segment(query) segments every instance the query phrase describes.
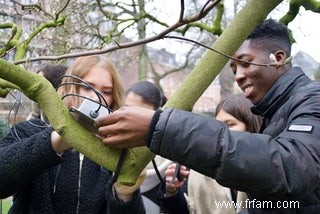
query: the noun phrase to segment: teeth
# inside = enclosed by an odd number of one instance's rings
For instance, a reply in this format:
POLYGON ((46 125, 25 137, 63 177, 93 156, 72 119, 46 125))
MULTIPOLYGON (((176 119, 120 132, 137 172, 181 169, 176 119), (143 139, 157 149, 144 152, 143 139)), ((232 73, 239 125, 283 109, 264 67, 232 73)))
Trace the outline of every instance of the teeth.
POLYGON ((249 86, 245 88, 244 91, 245 93, 253 87, 251 86, 249 86))

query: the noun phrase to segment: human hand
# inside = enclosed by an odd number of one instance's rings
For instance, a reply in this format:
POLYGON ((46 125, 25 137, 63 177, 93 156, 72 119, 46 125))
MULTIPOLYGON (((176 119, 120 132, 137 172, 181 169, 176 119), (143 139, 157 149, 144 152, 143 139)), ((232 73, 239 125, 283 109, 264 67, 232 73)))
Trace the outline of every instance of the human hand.
POLYGON ((182 178, 181 182, 176 176, 176 167, 177 163, 173 163, 169 165, 168 166, 165 172, 166 184, 166 188, 165 186, 167 196, 171 196, 175 194, 180 187, 184 184, 189 175, 189 171, 186 166, 180 165, 180 175, 182 178))
POLYGON ((140 107, 136 106, 125 106, 120 109, 110 114, 101 117, 96 120, 95 125, 98 129, 97 135, 102 139, 103 143, 109 146, 112 146, 119 149, 136 147, 139 146, 146 146, 146 139, 150 124, 155 111, 140 107))
POLYGON ((51 143, 54 150, 55 150, 57 154, 61 154, 66 150, 70 148, 69 144, 68 144, 62 140, 61 136, 55 131, 52 131, 51 134, 51 143))
POLYGON ((146 176, 146 170, 144 169, 139 176, 136 182, 133 186, 129 186, 119 183, 121 182, 116 182, 114 185, 114 187, 117 197, 123 201, 126 202, 130 201, 132 198, 133 193, 140 187, 144 180, 146 176))

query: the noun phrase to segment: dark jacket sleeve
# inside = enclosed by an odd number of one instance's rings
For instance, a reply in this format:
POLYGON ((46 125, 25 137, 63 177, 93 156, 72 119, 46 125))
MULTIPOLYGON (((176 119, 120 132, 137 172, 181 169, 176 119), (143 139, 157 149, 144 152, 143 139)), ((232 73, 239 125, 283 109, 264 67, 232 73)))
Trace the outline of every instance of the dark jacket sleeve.
POLYGON ((190 112, 179 110, 175 110, 171 108, 167 108, 162 112, 153 132, 150 148, 153 152, 167 158, 178 162, 198 171, 203 174, 213 177, 215 176, 215 170, 220 155, 222 151, 220 145, 223 135, 227 130, 225 124, 221 122, 208 117, 204 117, 190 112))
POLYGON ((27 122, 23 122, 14 126, 8 135, 1 139, 0 144, 0 198, 6 198, 30 184, 42 173, 53 166, 57 165, 61 161, 51 146, 50 135, 52 131, 52 127, 44 127, 45 124, 36 120, 27 122))
POLYGON ((189 212, 188 207, 184 194, 187 193, 187 182, 185 182, 183 186, 180 188, 178 190, 173 196, 167 197, 165 193, 165 186, 163 185, 160 186, 158 195, 161 207, 161 211, 162 209, 164 213, 169 214, 177 214, 175 213, 184 214, 188 214, 189 212))
POLYGON ((136 214, 144 214, 146 213, 141 194, 139 190, 135 191, 132 198, 129 202, 124 202, 116 197, 112 185, 111 180, 108 182, 107 187, 106 199, 107 203, 107 214, 125 214, 129 213, 136 214))
POLYGON ((311 99, 303 99, 293 108, 288 110, 291 114, 285 128, 275 137, 263 134, 255 134, 243 132, 230 131, 225 124, 217 120, 181 110, 166 109, 161 115, 155 127, 150 145, 150 149, 155 153, 172 160, 176 161, 217 180, 221 185, 242 191, 254 193, 271 197, 291 199, 300 198, 313 191, 319 185, 320 169, 320 148, 319 144, 320 134, 320 108, 318 95, 311 99), (288 127, 292 124, 309 124, 313 127, 312 132, 290 131, 288 127))

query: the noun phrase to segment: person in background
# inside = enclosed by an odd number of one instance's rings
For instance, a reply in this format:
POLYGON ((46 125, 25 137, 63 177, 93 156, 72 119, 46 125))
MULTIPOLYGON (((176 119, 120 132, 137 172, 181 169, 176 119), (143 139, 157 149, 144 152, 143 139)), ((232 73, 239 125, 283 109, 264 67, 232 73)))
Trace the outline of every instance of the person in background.
MULTIPOLYGON (((63 65, 47 64, 41 68, 37 71, 35 72, 37 73, 44 76, 54 87, 56 87, 60 84, 62 79, 58 79, 64 75, 68 67, 63 65)), ((44 115, 45 114, 42 114, 39 106, 37 102, 32 102, 31 105, 32 110, 30 114, 27 116, 27 120, 34 119, 38 118, 39 119, 43 119, 41 120, 47 121, 47 120, 44 115)), ((4 123, 3 130, 1 126, 1 120, 0 122, 0 139, 1 139, 9 132, 10 128, 7 122, 4 123), (6 132, 2 132, 2 130, 4 131, 6 132)), ((12 197, 11 197, 4 199, 3 203, 6 202, 6 203, 11 205, 12 203, 12 197)), ((0 212, 1 214, 1 209, 0 212)))
MULTIPOLYGON (((0 198, 5 198, 13 195, 13 204, 9 213, 88 213, 92 214, 111 213, 121 214, 132 213, 145 213, 143 202, 138 188, 140 184, 138 179, 137 186, 126 188, 117 183, 110 185, 113 178, 113 173, 88 159, 65 143, 54 129, 42 120, 38 119, 15 124, 15 131, 9 134, 0 141, 0 198)), ((114 110, 119 109, 123 104, 124 92, 120 76, 113 63, 103 56, 95 55, 79 58, 69 67, 58 91, 67 107, 78 106, 84 99, 77 96, 64 96, 74 94, 97 100, 97 94, 93 92, 94 88, 105 102, 100 103, 114 110)))
MULTIPOLYGON (((140 185, 140 190, 142 194, 147 214, 157 214, 161 212, 160 203, 157 194, 161 184, 163 182, 164 172, 166 168, 172 161, 165 159, 160 156, 156 156, 153 161, 149 163, 146 167, 146 177, 141 186, 140 185)), ((165 104, 163 101, 167 101, 162 97, 164 97, 158 87, 154 84, 150 82, 146 81, 138 81, 129 87, 126 92, 125 105, 130 106, 140 106, 149 109, 155 110, 165 104)))
MULTIPOLYGON (((58 88, 56 87, 59 86, 62 80, 61 78, 65 73, 68 68, 67 66, 62 65, 46 64, 46 65, 39 69, 39 70, 35 72, 43 76, 51 83, 54 88, 58 88)), ((32 111, 27 118, 27 120, 38 118, 40 118, 42 114, 39 106, 37 103, 33 102, 32 105, 32 111)))
POLYGON ((53 86, 55 88, 57 88, 60 84, 62 80, 61 78, 65 73, 68 68, 68 67, 64 65, 46 64, 44 67, 39 69, 36 73, 37 73, 44 76, 53 86))
MULTIPOLYGON (((178 198, 183 194, 179 193, 180 187, 184 185, 184 181, 180 182, 176 177, 173 181, 176 164, 174 163, 169 165, 165 173, 166 175, 166 188, 160 192, 162 200, 169 213, 176 213, 205 214, 209 213, 216 214, 234 214, 243 211, 243 206, 247 198, 245 193, 219 185, 215 180, 209 177, 192 170, 188 174, 186 167, 181 166, 180 171, 181 175, 188 176, 187 188, 187 192, 184 196, 186 200, 186 203, 183 202, 184 198, 178 198), (188 207, 188 211, 183 207, 176 211, 178 202, 189 206, 188 207), (224 202, 234 206, 221 206, 224 202)), ((219 102, 216 108, 215 114, 215 118, 227 124, 230 130, 241 131, 246 131, 254 133, 258 133, 262 122, 262 118, 253 114, 250 110, 252 103, 242 94, 233 94, 219 102)), ((186 190, 182 190, 183 193, 186 190)))
POLYGON ((291 213, 320 213, 320 148, 319 144, 320 134, 320 83, 312 80, 298 67, 292 67, 290 62, 291 44, 288 27, 272 19, 267 19, 259 24, 233 55, 230 65, 238 85, 245 95, 253 104, 251 111, 255 114, 263 116, 263 122, 259 133, 240 132, 230 130, 225 123, 217 120, 181 110, 169 108, 154 111, 137 107, 124 107, 110 115, 101 118, 96 121, 99 135, 104 136, 103 143, 114 148, 129 148, 139 146, 148 146, 152 152, 161 156, 178 162, 200 173, 215 179, 221 185, 247 193, 248 199, 244 205, 250 213, 291 213))

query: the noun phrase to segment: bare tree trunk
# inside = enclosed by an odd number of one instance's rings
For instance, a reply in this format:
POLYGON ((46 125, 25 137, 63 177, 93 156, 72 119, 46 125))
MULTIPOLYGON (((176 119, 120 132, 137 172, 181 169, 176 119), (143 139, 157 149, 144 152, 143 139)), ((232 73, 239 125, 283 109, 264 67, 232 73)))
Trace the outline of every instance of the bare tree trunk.
MULTIPOLYGON (((148 61, 147 46, 144 44, 140 46, 139 53, 139 59, 138 63, 139 69, 139 80, 145 80, 147 79, 148 67, 148 61)), ((139 40, 147 38, 146 37, 146 24, 145 19, 141 19, 138 23, 138 28, 139 40)), ((140 14, 144 13, 145 3, 145 1, 143 0, 138 0, 139 10, 140 14)))
POLYGON ((234 75, 231 71, 231 68, 229 67, 229 63, 227 63, 222 70, 219 75, 220 87, 220 93, 221 99, 223 99, 227 97, 233 93, 234 91, 234 82, 235 80, 234 75))

